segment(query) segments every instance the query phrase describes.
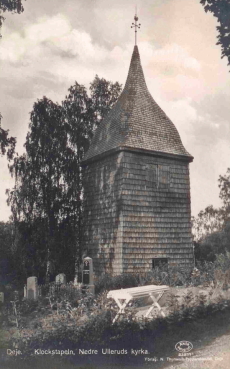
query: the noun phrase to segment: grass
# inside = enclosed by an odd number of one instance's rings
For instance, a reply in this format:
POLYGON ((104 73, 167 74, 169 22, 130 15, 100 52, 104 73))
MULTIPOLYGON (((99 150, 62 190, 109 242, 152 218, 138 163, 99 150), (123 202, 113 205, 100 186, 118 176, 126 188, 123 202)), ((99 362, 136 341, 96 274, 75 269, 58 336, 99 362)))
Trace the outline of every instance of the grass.
MULTIPOLYGON (((230 316, 229 311, 215 313, 211 319, 207 316, 192 322, 188 322, 172 326, 171 329, 162 329, 157 338, 153 339, 153 332, 149 331, 143 338, 143 342, 138 342, 137 349, 143 348, 150 351, 149 357, 172 357, 176 355, 175 344, 183 339, 192 342, 195 350, 210 344, 215 338, 230 332, 230 316)), ((145 366, 153 368, 153 363, 145 363, 143 355, 134 356, 128 355, 86 355, 79 357, 75 357, 72 362, 65 359, 45 357, 42 356, 35 359, 22 362, 18 360, 5 362, 3 368, 7 369, 23 367, 23 369, 52 369, 93 368, 120 368, 125 367, 140 368, 145 366)), ((119 343, 111 344, 107 346, 111 349, 131 349, 129 342, 124 340, 119 343)), ((167 363, 154 363, 154 368, 162 368, 167 366, 167 363)), ((99 346, 95 346, 91 348, 100 350, 99 346)))
MULTIPOLYGON (((175 355, 175 345, 178 341, 185 340, 191 341, 196 349, 201 345, 210 343, 217 335, 223 334, 230 329, 229 305, 223 309, 223 304, 218 307, 224 311, 212 311, 211 317, 201 313, 200 315, 194 318, 182 321, 181 317, 172 319, 169 325, 165 319, 160 319, 141 325, 135 322, 124 321, 112 327, 110 321, 97 311, 94 317, 89 316, 82 326, 82 330, 79 335, 76 329, 79 319, 72 322, 70 327, 66 326, 71 320, 64 320, 61 324, 61 316, 58 316, 55 310, 51 315, 49 309, 46 317, 41 313, 42 309, 37 306, 35 311, 27 306, 26 310, 27 314, 26 319, 27 327, 22 330, 34 339, 36 332, 39 332, 39 323, 46 322, 46 324, 43 328, 42 340, 35 340, 36 348, 66 349, 68 348, 76 350, 80 348, 87 349, 98 349, 100 354, 96 355, 80 355, 71 356, 61 357, 57 355, 53 357, 47 356, 41 356, 22 360, 18 358, 11 360, 3 354, 3 365, 4 369, 22 367, 26 369, 44 369, 81 368, 91 368, 104 367, 109 368, 116 367, 120 368, 124 365, 133 367, 137 367, 149 363, 143 361, 145 356, 155 357, 153 356, 163 357, 175 355), (127 354, 103 355, 101 353, 101 348, 127 350, 127 354), (144 355, 140 354, 136 356, 131 353, 131 349, 143 349, 149 351, 149 355, 144 355), (47 324, 53 322, 58 325, 56 328, 47 324), (58 347, 59 340, 63 343, 58 347), (38 315, 34 312, 38 310, 38 315)), ((2 353, 6 352, 6 347, 11 348, 8 335, 7 340, 3 340, 2 353)), ((11 327, 11 338, 20 332, 16 328, 11 327)), ((164 364, 155 363, 154 368, 160 367, 164 364)), ((230 295, 227 290, 224 295, 230 295)), ((102 309, 102 313, 106 311, 102 309)))

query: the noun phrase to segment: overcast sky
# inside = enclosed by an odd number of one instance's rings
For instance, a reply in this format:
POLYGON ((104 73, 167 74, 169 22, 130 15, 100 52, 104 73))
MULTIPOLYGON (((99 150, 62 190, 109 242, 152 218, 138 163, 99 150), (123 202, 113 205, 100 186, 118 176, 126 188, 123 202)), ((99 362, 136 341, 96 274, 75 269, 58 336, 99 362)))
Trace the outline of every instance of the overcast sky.
MULTIPOLYGON (((10 135, 17 137, 17 151, 22 155, 29 122, 29 115, 36 100, 46 96, 56 102, 62 102, 69 88, 75 81, 88 87, 96 74, 114 82, 118 81, 124 85, 129 66, 134 43, 134 31, 130 28, 134 15, 136 2, 141 28, 138 34, 138 44, 147 85, 153 97, 175 124, 186 148, 194 157, 194 161, 190 166, 192 215, 196 215, 202 209, 211 204, 218 207, 221 203, 219 199, 218 176, 225 173, 230 164, 230 76, 226 58, 221 60, 221 50, 217 43, 216 19, 210 14, 206 14, 198 0, 95 0, 42 0, 36 1, 28 0, 24 3, 25 11, 20 15, 5 14, 6 20, 3 25, 0 43, 0 110, 3 116, 2 127, 10 130, 10 135)), ((0 161, 0 220, 8 220, 10 210, 6 204, 5 189, 13 187, 14 182, 8 173, 7 161, 4 156, 0 161)))

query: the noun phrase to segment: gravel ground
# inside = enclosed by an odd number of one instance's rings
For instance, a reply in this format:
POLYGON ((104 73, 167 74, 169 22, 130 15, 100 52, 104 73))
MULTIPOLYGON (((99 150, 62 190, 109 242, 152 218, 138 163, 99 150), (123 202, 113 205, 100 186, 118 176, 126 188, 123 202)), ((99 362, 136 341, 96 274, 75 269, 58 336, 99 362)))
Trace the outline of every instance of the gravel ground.
POLYGON ((230 369, 230 334, 227 334, 217 338, 209 345, 196 351, 191 358, 192 361, 183 362, 179 364, 175 364, 167 366, 167 369, 230 369))
MULTIPOLYGON (((225 327, 225 334, 215 337, 212 342, 206 346, 200 346, 200 348, 194 351, 190 361, 185 362, 185 361, 167 366, 167 369, 230 369, 230 331, 229 320, 225 327)), ((225 297, 229 298, 229 291, 227 291, 225 297)), ((214 332, 209 332, 213 337, 214 332)))

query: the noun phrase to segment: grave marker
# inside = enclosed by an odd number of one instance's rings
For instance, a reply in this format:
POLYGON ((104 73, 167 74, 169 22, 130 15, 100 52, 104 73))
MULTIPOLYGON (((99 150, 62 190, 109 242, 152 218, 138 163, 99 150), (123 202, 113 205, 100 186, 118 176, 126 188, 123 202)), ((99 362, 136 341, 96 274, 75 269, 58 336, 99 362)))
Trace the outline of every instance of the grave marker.
POLYGON ((31 299, 36 300, 38 296, 38 290, 37 277, 31 277, 27 278, 27 299, 31 299))
POLYGON ((57 275, 55 279, 55 282, 59 284, 66 284, 66 275, 63 273, 61 273, 57 275))
POLYGON ((27 286, 25 283, 24 288, 24 298, 27 298, 27 286))
POLYGON ((2 292, 0 292, 0 303, 4 303, 4 293, 2 292))
POLYGON ((19 300, 19 291, 15 290, 13 294, 14 298, 14 302, 15 301, 19 300))
POLYGON ((87 257, 83 259, 83 265, 82 280, 83 284, 88 285, 89 289, 90 292, 94 294, 94 285, 93 268, 93 262, 92 258, 88 257, 87 257))
POLYGON ((87 257, 83 259, 83 279, 82 277, 83 284, 93 284, 93 262, 92 258, 88 257, 87 257))

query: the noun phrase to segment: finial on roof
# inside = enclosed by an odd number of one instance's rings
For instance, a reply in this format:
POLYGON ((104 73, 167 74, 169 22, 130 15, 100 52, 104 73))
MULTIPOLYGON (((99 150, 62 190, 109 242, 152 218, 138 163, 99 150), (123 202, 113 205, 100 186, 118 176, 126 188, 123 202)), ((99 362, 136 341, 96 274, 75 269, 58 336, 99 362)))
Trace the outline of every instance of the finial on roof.
POLYGON ((135 30, 135 47, 137 44, 137 29, 139 29, 141 25, 140 22, 138 25, 137 23, 138 19, 137 12, 137 8, 136 6, 136 10, 134 18, 135 22, 134 24, 133 22, 131 28, 134 28, 135 30))

